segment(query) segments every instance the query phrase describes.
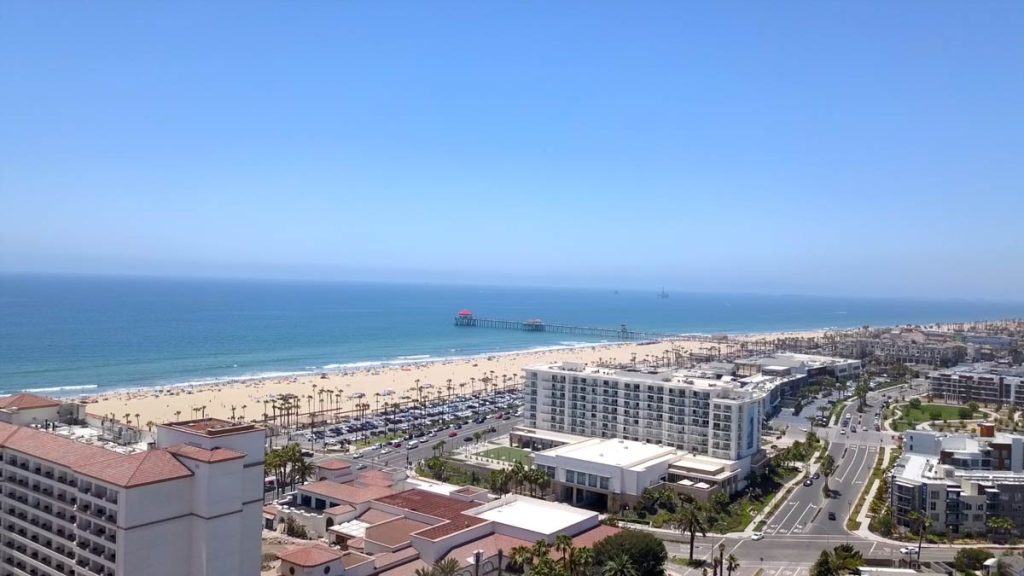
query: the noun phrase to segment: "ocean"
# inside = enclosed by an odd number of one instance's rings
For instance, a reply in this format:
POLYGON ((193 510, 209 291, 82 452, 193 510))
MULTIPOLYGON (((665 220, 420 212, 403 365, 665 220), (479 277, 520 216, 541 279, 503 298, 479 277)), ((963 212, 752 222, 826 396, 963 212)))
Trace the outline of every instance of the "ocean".
POLYGON ((536 318, 552 323, 615 328, 624 323, 632 329, 676 333, 750 333, 833 327, 852 327, 1024 317, 1024 303, 678 293, 659 299, 660 286, 645 292, 631 291, 353 283, 106 277, 0 274, 0 395, 24 390, 50 394, 97 393, 108 389, 166 385, 363 367, 383 363, 419 362, 536 349, 586 345, 601 341, 563 335, 453 326, 453 316, 463 309, 471 309, 477 316, 517 320, 536 318))

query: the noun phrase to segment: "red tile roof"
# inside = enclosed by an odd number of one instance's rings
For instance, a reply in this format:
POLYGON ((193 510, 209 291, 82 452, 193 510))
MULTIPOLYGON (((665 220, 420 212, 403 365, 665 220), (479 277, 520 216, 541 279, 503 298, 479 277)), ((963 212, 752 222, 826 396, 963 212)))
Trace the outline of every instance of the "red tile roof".
POLYGON ((479 506, 479 502, 468 502, 422 490, 410 490, 383 498, 378 498, 376 501, 402 509, 421 513, 447 521, 418 532, 415 535, 431 540, 437 540, 443 537, 486 522, 484 519, 463 514, 462 512, 479 506))
POLYGON ((363 538, 354 538, 347 541, 347 546, 351 549, 363 550, 365 546, 365 542, 363 538))
POLYGON ((441 519, 450 519, 459 515, 466 510, 480 506, 477 502, 468 502, 427 491, 412 489, 385 497, 377 498, 378 502, 398 508, 432 516, 441 519))
POLYGON ((357 504, 393 495, 395 491, 390 488, 375 486, 367 486, 363 487, 340 483, 328 480, 324 480, 297 487, 299 491, 322 496, 340 503, 357 504))
POLYGON ((303 545, 287 549, 276 554, 280 560, 299 566, 309 568, 316 567, 342 559, 343 553, 321 544, 312 544, 310 545, 303 545))
POLYGON ((326 470, 344 470, 352 467, 350 464, 339 459, 331 459, 316 463, 316 467, 317 466, 326 470))
POLYGON ((187 459, 210 463, 217 463, 245 458, 245 454, 234 450, 219 448, 211 450, 185 444, 178 444, 166 448, 166 450, 176 455, 187 459))
POLYGON ((166 450, 156 450, 126 455, 37 429, 0 423, 0 446, 70 469, 103 482, 123 487, 133 487, 191 476, 192 472, 166 450))
POLYGON ((357 565, 372 561, 372 557, 363 554, 358 552, 348 551, 343 553, 342 560, 343 568, 348 569, 357 565))
POLYGON ((444 556, 456 559, 461 565, 466 566, 470 564, 467 560, 472 558, 476 550, 482 550, 484 559, 496 556, 499 549, 504 551, 506 558, 513 548, 520 546, 528 547, 533 545, 533 542, 499 534, 493 534, 469 542, 451 550, 444 556))
POLYGON ((391 487, 396 483, 394 479, 390 474, 377 470, 370 470, 372 471, 361 472, 357 477, 355 482, 358 484, 391 487))
POLYGON ((27 393, 23 393, 1 398, 0 399, 0 409, 17 409, 22 410, 29 409, 59 407, 62 403, 53 399, 27 393))
POLYGON ((340 504, 340 505, 328 508, 324 510, 325 513, 333 515, 343 514, 354 511, 356 509, 350 505, 346 504, 340 504))
POLYGON ((126 457, 122 454, 100 447, 87 444, 68 438, 28 427, 12 426, 16 429, 4 439, 3 446, 64 467, 75 469, 79 466, 98 462, 104 460, 112 460, 126 457))
POLYGON ((371 508, 358 517, 357 519, 369 525, 376 524, 399 516, 371 508))
POLYGON ((402 517, 374 525, 367 528, 364 535, 364 539, 382 544, 391 547, 395 547, 403 543, 410 541, 410 534, 417 532, 431 526, 429 524, 402 517))
POLYGON ((76 468, 76 472, 108 483, 123 487, 133 487, 192 476, 192 472, 183 464, 167 451, 161 450, 153 450, 130 455, 116 462, 105 461, 80 466, 76 468))

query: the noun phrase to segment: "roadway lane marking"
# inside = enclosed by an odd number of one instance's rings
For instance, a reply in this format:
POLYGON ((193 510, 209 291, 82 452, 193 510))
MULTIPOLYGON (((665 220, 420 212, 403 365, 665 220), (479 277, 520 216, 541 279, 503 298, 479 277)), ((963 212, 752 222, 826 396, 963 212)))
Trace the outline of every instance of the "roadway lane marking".
POLYGON ((796 502, 786 502, 791 508, 788 514, 784 517, 780 523, 780 528, 776 530, 773 534, 777 534, 778 532, 788 519, 788 518, 796 509, 796 502))
POLYGON ((818 507, 813 504, 809 504, 803 513, 797 518, 796 525, 790 529, 790 535, 794 529, 797 530, 802 531, 804 526, 802 521, 804 517, 807 513, 812 511, 818 507))

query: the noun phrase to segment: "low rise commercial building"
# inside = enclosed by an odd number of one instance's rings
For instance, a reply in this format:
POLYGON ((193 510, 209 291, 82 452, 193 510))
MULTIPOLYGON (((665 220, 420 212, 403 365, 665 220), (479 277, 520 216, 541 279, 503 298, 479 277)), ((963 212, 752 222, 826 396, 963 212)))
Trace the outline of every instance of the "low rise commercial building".
POLYGON ((597 513, 524 496, 512 495, 493 500, 485 494, 469 494, 462 490, 453 490, 447 495, 420 489, 412 489, 370 500, 354 522, 332 528, 332 535, 359 533, 355 537, 332 539, 334 545, 312 544, 295 547, 281 552, 278 573, 284 576, 296 574, 354 574, 360 576, 412 576, 417 569, 426 568, 446 558, 453 558, 464 569, 480 575, 498 573, 506 568, 511 551, 517 547, 529 547, 541 540, 552 544, 557 536, 563 534, 571 536, 575 547, 592 546, 602 539, 619 532, 618 528, 601 525, 597 513))
MULTIPOLYGON (((549 475, 555 495, 561 501, 580 506, 614 512, 637 503, 645 489, 665 486, 680 494, 706 503, 717 493, 730 495, 744 488, 749 472, 762 469, 766 459, 764 450, 741 460, 726 460, 684 451, 666 446, 621 439, 586 438, 578 437, 562 437, 562 445, 533 453, 533 464, 549 475)), ((534 435, 544 436, 546 432, 517 427, 511 432, 513 441, 525 446, 534 435)))
POLYGON ((806 381, 794 381, 793 385, 800 385, 829 377, 843 382, 859 377, 862 367, 860 359, 796 353, 777 353, 768 355, 746 358, 735 361, 737 374, 741 376, 749 376, 761 374, 772 376, 804 376, 806 381))

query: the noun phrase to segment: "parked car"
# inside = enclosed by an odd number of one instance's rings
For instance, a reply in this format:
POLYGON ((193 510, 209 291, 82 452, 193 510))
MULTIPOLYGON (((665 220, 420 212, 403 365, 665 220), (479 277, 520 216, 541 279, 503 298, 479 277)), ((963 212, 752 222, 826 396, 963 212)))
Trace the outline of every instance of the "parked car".
POLYGON ((828 518, 831 522, 832 521, 836 520, 836 516, 835 512, 830 511, 829 513, 828 511, 828 518))

